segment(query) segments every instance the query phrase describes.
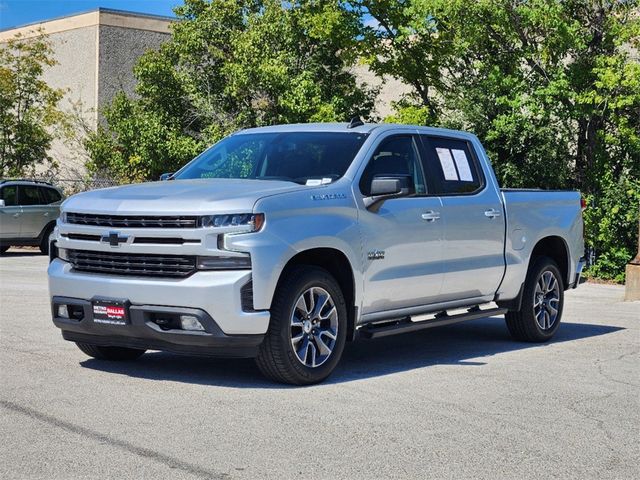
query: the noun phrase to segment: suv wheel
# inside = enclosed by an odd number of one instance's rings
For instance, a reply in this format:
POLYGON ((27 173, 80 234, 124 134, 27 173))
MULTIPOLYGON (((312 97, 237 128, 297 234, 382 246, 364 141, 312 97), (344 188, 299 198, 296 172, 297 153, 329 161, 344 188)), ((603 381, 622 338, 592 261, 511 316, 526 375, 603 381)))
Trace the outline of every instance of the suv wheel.
POLYGON ((45 229, 42 235, 42 237, 40 243, 39 248, 42 254, 47 255, 49 254, 49 244, 50 246, 49 240, 54 228, 54 225, 50 225, 45 228, 45 229))
POLYGON ((561 273, 556 263, 550 257, 539 257, 533 261, 526 278, 521 307, 519 311, 508 312, 505 317, 507 326, 512 337, 517 340, 532 342, 545 342, 552 338, 559 327, 563 310, 564 296, 564 287, 561 273))
POLYGON ((135 360, 145 353, 146 350, 121 347, 98 346, 96 345, 81 343, 76 343, 76 344, 80 350, 89 356, 98 359, 105 360, 118 361, 135 360))
POLYGON ((318 383, 329 376, 339 361, 345 346, 347 323, 347 311, 343 295, 337 282, 328 272, 320 268, 299 266, 289 270, 276 291, 272 305, 269 329, 261 346, 256 362, 261 372, 270 379, 284 383, 299 385, 318 383))

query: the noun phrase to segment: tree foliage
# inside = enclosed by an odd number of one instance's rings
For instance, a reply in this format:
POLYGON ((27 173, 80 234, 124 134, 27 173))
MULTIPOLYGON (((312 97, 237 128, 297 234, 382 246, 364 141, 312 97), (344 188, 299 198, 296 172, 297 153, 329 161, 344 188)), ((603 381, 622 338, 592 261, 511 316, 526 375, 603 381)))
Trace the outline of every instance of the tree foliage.
POLYGON ((179 20, 174 24, 172 38, 158 50, 145 54, 135 69, 137 99, 119 95, 104 113, 107 125, 87 143, 92 155, 93 170, 107 170, 126 180, 154 179, 163 171, 174 171, 206 146, 237 129, 271 124, 317 121, 344 121, 351 115, 368 113, 372 107, 372 92, 359 86, 350 70, 356 59, 355 40, 358 34, 359 20, 355 13, 342 8, 338 1, 306 0, 283 3, 276 0, 189 0, 175 10, 179 20))
POLYGON ((395 76, 413 87, 413 92, 397 104, 397 112, 390 120, 415 122, 471 130, 483 140, 502 185, 514 187, 577 188, 589 198, 592 206, 586 215, 587 243, 597 259, 591 273, 621 281, 624 264, 635 254, 640 190, 640 126, 639 3, 634 0, 476 0, 418 0, 397 2, 388 0, 364 0, 351 3, 363 15, 371 15, 377 22, 365 29, 364 51, 375 73, 395 76))
POLYGON ((52 127, 62 121, 62 113, 57 109, 57 105, 63 94, 62 90, 51 88, 43 79, 43 69, 55 65, 50 44, 45 36, 41 35, 30 38, 16 36, 0 47, 0 177, 20 176, 33 173, 37 165, 54 164, 47 152, 53 138, 52 127))

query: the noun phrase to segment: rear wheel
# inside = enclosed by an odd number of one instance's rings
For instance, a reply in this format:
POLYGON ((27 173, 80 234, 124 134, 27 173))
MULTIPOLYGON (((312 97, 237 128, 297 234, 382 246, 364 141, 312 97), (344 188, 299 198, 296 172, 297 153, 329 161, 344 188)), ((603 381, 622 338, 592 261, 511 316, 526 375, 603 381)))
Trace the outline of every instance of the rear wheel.
POLYGON ((84 343, 76 343, 76 344, 80 350, 89 356, 94 358, 103 360, 120 361, 135 360, 145 353, 146 350, 121 347, 98 346, 84 343))
POLYGON ((545 342, 552 338, 559 327, 563 310, 564 296, 564 288, 562 276, 556 263, 550 257, 537 257, 530 268, 525 283, 522 301, 520 310, 508 312, 505 317, 507 326, 510 333, 516 340, 532 342, 545 342))
POLYGON ((346 341, 347 311, 343 295, 337 282, 327 271, 314 267, 296 266, 288 272, 276 291, 271 310, 271 319, 268 331, 261 346, 256 362, 261 372, 270 379, 283 383, 302 385, 317 383, 328 377, 339 361, 346 341))

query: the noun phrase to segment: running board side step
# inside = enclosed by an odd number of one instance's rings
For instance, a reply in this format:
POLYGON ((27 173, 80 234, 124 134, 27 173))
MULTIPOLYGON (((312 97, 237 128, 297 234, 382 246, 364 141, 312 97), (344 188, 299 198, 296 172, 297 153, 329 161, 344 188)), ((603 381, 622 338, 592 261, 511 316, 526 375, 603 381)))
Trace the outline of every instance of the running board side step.
MULTIPOLYGON (((419 321, 412 321, 410 317, 394 321, 381 323, 371 323, 363 326, 358 329, 358 335, 362 337, 370 339, 405 333, 471 320, 504 314, 509 310, 505 308, 491 308, 482 310, 478 307, 473 307, 466 312, 449 316, 445 311, 437 314, 431 319, 419 321)), ((416 316, 421 317, 422 315, 416 316)))

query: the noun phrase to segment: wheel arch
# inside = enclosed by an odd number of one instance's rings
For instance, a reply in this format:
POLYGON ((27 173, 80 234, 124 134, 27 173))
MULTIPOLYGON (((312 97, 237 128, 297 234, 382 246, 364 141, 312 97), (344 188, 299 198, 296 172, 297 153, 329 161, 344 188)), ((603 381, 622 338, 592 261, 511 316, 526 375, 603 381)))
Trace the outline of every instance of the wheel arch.
POLYGON ((353 267, 347 256, 341 251, 335 248, 327 247, 318 247, 299 252, 288 260, 281 272, 275 289, 279 287, 283 279, 291 268, 295 266, 306 265, 318 267, 328 271, 336 280, 340 286, 347 308, 348 322, 347 340, 351 340, 354 338, 355 324, 357 317, 355 276, 353 267))
POLYGON ((529 262, 529 269, 537 257, 546 256, 554 260, 558 266, 563 276, 564 290, 568 289, 571 281, 570 276, 570 255, 568 246, 566 242, 561 236, 551 235, 538 240, 532 251, 529 262))

